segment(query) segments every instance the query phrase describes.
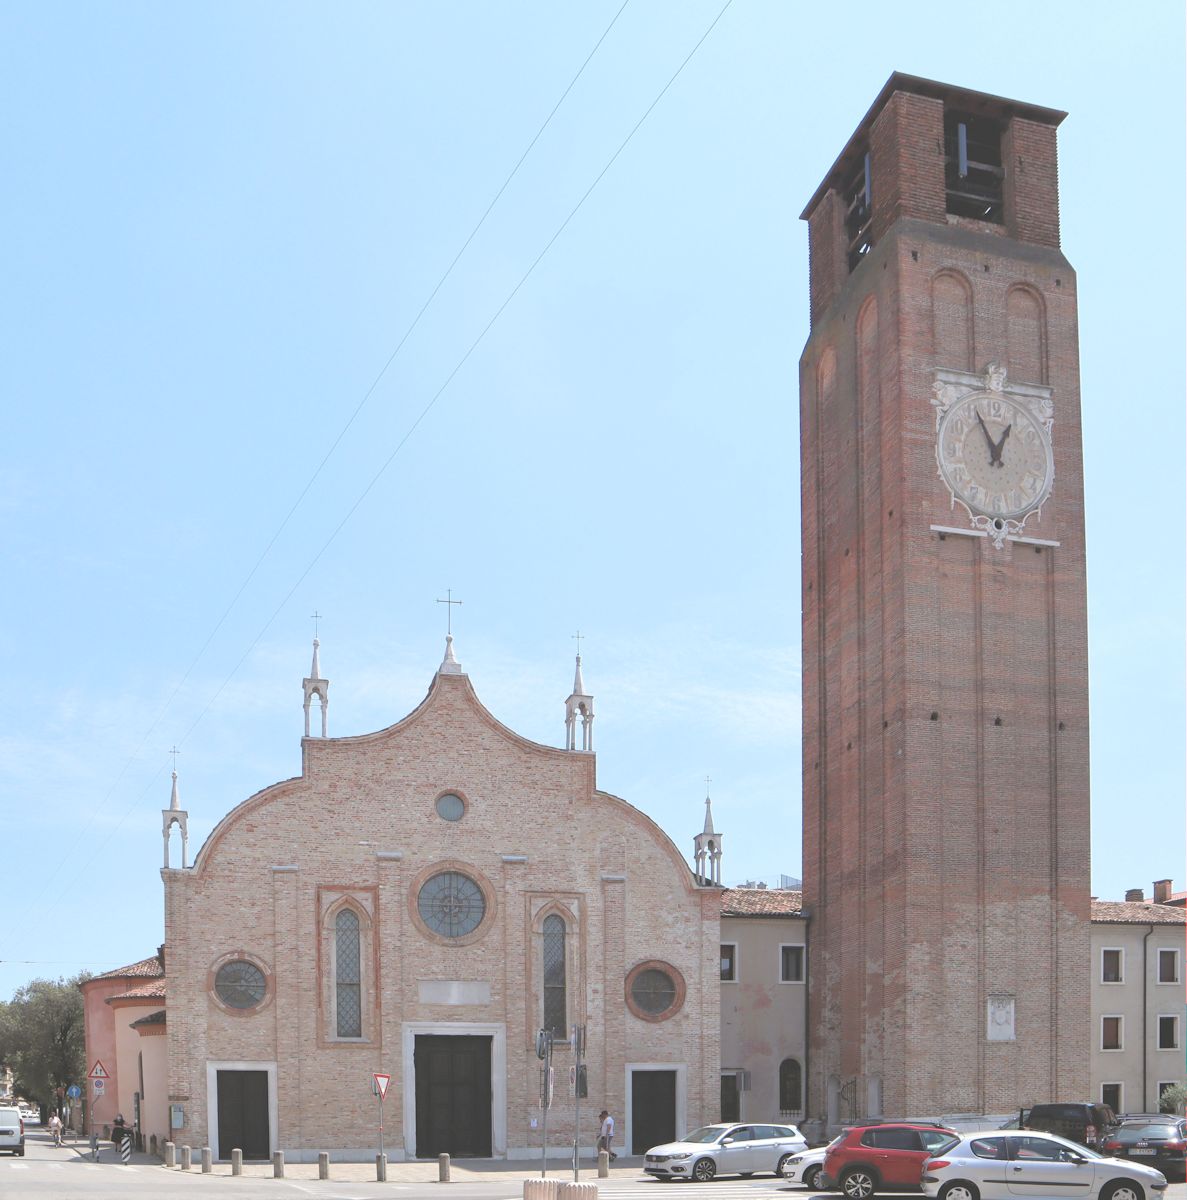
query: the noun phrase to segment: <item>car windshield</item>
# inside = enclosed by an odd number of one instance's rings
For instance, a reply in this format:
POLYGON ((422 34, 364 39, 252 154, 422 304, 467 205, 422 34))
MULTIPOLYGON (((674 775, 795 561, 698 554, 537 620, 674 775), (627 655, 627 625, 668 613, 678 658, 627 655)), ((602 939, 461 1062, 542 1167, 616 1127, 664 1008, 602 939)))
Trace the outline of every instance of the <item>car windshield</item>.
POLYGON ((717 1141, 730 1127, 717 1126, 708 1126, 697 1129, 679 1140, 688 1143, 709 1143, 717 1141))
POLYGON ((1151 1123, 1134 1124, 1126 1123, 1114 1132, 1114 1136, 1125 1141, 1151 1137, 1158 1138, 1171 1138, 1175 1136, 1176 1128, 1172 1122, 1153 1122, 1151 1123))

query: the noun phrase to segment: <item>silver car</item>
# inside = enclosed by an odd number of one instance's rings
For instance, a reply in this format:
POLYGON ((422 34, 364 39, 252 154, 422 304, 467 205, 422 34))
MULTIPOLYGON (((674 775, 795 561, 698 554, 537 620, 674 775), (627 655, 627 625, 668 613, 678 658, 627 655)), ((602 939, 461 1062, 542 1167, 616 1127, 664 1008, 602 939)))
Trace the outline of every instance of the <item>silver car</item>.
POLYGON ((707 1182, 719 1174, 749 1176, 759 1172, 767 1172, 779 1175, 790 1156, 807 1149, 807 1143, 795 1126, 748 1123, 730 1123, 705 1126, 685 1136, 682 1140, 650 1148, 645 1155, 644 1171, 662 1180, 680 1179, 707 1182))
POLYGON ((1148 1195, 1160 1197, 1168 1185, 1165 1176, 1156 1169, 1118 1159, 1108 1158, 1057 1135, 1033 1131, 1007 1133, 995 1131, 967 1135, 924 1162, 922 1170, 923 1193, 939 1200, 1011 1200, 1018 1197, 1107 1200, 1147 1200, 1148 1195))

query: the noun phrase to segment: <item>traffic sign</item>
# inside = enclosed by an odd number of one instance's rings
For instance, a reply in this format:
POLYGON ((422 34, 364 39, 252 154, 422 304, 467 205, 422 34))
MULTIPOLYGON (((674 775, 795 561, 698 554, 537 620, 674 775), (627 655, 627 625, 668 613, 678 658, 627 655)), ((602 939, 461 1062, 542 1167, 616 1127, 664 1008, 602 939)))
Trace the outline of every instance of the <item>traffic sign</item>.
POLYGON ((110 1078, 109 1073, 100 1060, 96 1060, 89 1073, 89 1077, 93 1079, 106 1079, 110 1078))
POLYGON ((373 1073, 373 1092, 379 1097, 381 1101, 385 1098, 391 1078, 390 1074, 377 1073, 373 1073))
POLYGON ((67 1096, 72 1099, 78 1099, 81 1094, 81 1090, 78 1085, 71 1085, 67 1090, 67 1096))
POLYGON ((105 1085, 106 1081, 102 1078, 94 1078, 92 1082, 93 1082, 94 1091, 97 1097, 104 1093, 105 1085))

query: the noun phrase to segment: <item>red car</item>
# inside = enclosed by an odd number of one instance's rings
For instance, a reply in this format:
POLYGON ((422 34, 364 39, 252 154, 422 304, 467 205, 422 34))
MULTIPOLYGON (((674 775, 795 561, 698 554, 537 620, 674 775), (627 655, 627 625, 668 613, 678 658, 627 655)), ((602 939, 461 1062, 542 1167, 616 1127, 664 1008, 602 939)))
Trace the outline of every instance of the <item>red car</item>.
POLYGON ((923 1162, 958 1139, 958 1134, 944 1127, 909 1123, 881 1123, 847 1128, 830 1147, 824 1163, 820 1186, 841 1190, 849 1200, 866 1200, 879 1190, 920 1189, 923 1162))

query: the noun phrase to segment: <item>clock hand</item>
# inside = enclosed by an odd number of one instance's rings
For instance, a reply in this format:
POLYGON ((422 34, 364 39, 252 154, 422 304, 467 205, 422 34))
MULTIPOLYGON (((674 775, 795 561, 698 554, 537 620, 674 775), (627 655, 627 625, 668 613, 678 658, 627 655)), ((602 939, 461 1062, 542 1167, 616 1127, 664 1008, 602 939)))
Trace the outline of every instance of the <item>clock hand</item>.
POLYGON ((1002 455, 1004 445, 1012 429, 1012 423, 1005 427, 1000 439, 993 446, 991 460, 991 465, 996 465, 1003 468, 1002 455))
POLYGON ((990 465, 992 466, 996 457, 995 445, 991 436, 978 410, 974 409, 974 411, 985 438, 990 452, 990 465))

